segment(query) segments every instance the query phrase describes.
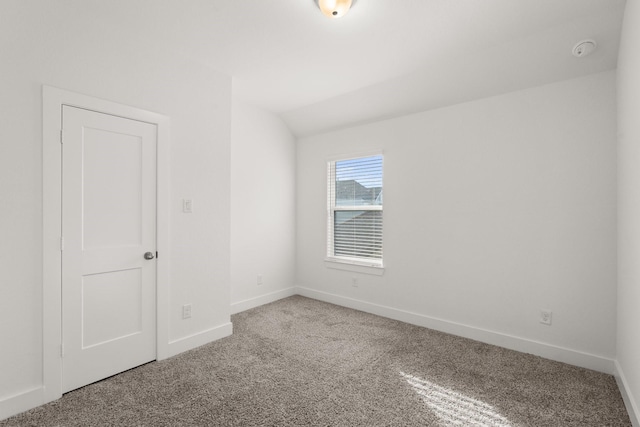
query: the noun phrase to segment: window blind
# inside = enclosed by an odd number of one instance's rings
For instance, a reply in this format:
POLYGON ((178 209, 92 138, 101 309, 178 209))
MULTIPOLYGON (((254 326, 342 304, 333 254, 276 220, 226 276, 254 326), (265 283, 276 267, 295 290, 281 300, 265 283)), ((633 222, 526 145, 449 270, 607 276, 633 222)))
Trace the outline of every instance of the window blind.
POLYGON ((381 265, 383 253, 383 156, 375 156, 341 160, 328 162, 328 233, 327 252, 329 257, 340 258, 345 260, 364 261, 381 265))

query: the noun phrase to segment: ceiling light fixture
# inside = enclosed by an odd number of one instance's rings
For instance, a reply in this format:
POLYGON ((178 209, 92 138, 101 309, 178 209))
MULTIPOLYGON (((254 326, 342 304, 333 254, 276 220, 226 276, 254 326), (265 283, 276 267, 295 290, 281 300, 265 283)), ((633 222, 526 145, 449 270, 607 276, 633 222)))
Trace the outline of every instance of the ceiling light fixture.
POLYGON ((347 14, 355 0, 314 0, 317 4, 321 11, 324 15, 330 18, 339 18, 347 14))

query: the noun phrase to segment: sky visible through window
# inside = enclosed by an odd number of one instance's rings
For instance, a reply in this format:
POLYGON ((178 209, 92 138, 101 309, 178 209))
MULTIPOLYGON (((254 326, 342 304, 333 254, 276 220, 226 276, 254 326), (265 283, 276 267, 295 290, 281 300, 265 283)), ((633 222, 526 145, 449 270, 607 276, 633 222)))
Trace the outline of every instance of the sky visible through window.
POLYGON ((373 156, 371 157, 352 159, 340 161, 336 161, 336 181, 343 181, 354 180, 364 187, 369 188, 382 187, 383 156, 373 156))

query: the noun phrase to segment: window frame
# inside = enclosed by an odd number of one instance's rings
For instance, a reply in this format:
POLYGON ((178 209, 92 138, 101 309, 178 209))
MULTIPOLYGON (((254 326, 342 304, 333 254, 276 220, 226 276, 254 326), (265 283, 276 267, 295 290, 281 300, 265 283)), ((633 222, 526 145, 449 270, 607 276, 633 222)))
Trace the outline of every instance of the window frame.
MULTIPOLYGON (((326 182, 327 186, 327 208, 326 229, 327 233, 325 266, 331 268, 380 275, 384 272, 384 250, 380 259, 370 258, 351 257, 339 255, 335 255, 334 235, 335 233, 335 216, 336 212, 354 211, 377 211, 384 212, 384 202, 380 205, 358 205, 336 206, 336 164, 338 162, 378 156, 382 157, 382 188, 384 191, 384 154, 380 151, 370 152, 339 156, 328 158, 326 162, 327 172, 326 182)), ((384 219, 383 219, 382 231, 384 234, 384 219)))

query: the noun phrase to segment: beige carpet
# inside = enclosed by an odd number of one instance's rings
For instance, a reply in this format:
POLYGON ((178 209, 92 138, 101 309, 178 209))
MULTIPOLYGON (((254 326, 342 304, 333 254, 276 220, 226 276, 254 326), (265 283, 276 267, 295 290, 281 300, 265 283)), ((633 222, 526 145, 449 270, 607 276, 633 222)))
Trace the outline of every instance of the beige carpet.
POLYGON ((0 426, 394 426, 631 426, 614 378, 607 375, 500 348, 297 296, 232 316, 234 335, 164 361, 151 363, 69 393, 59 400, 4 421, 0 426))

